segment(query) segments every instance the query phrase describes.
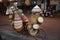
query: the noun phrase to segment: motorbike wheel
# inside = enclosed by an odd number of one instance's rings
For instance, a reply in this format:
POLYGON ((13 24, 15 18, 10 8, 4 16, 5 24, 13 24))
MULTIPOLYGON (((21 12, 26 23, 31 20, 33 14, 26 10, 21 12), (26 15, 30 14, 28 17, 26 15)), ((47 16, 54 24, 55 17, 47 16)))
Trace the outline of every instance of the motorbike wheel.
POLYGON ((46 40, 46 34, 45 30, 41 29, 40 29, 36 35, 37 36, 33 36, 34 39, 37 40, 46 40))

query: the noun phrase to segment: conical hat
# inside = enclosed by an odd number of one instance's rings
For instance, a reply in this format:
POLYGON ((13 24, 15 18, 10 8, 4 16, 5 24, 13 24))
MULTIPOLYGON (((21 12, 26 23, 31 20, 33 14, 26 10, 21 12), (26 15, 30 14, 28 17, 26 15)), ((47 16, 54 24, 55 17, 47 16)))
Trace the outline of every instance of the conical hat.
POLYGON ((42 12, 41 8, 37 5, 32 9, 32 12, 42 12))

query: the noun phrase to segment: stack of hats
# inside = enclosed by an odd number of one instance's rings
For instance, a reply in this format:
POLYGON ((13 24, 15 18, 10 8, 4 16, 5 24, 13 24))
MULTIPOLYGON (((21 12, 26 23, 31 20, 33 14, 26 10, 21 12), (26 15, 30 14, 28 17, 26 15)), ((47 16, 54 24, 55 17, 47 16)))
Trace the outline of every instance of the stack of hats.
POLYGON ((33 6, 32 12, 38 12, 42 13, 42 10, 41 9, 37 4, 34 8, 33 6))

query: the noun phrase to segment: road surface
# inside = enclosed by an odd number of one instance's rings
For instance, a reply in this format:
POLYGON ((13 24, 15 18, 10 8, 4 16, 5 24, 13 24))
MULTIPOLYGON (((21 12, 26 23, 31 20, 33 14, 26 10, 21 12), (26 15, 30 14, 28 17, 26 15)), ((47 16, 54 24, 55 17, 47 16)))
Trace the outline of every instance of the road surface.
MULTIPOLYGON (((10 25, 8 16, 4 16, 6 15, 2 16, 0 14, 0 32, 2 36, 3 39, 10 40, 35 40, 31 37, 27 37, 18 33, 16 33, 10 25)), ((46 40, 60 40, 59 38, 60 36, 60 18, 58 17, 52 18, 48 17, 44 17, 44 22, 41 26, 46 32, 46 40)), ((27 16, 31 17, 29 15, 31 14, 27 14, 27 16)), ((39 38, 39 40, 40 40, 40 39, 39 38)))

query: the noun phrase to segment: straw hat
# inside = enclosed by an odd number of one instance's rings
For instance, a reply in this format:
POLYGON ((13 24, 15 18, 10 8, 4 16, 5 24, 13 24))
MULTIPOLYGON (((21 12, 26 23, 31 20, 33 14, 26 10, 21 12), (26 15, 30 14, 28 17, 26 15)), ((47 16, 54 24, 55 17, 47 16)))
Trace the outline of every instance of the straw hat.
POLYGON ((42 13, 42 10, 41 9, 37 4, 34 8, 33 6, 32 12, 38 12, 42 13))

